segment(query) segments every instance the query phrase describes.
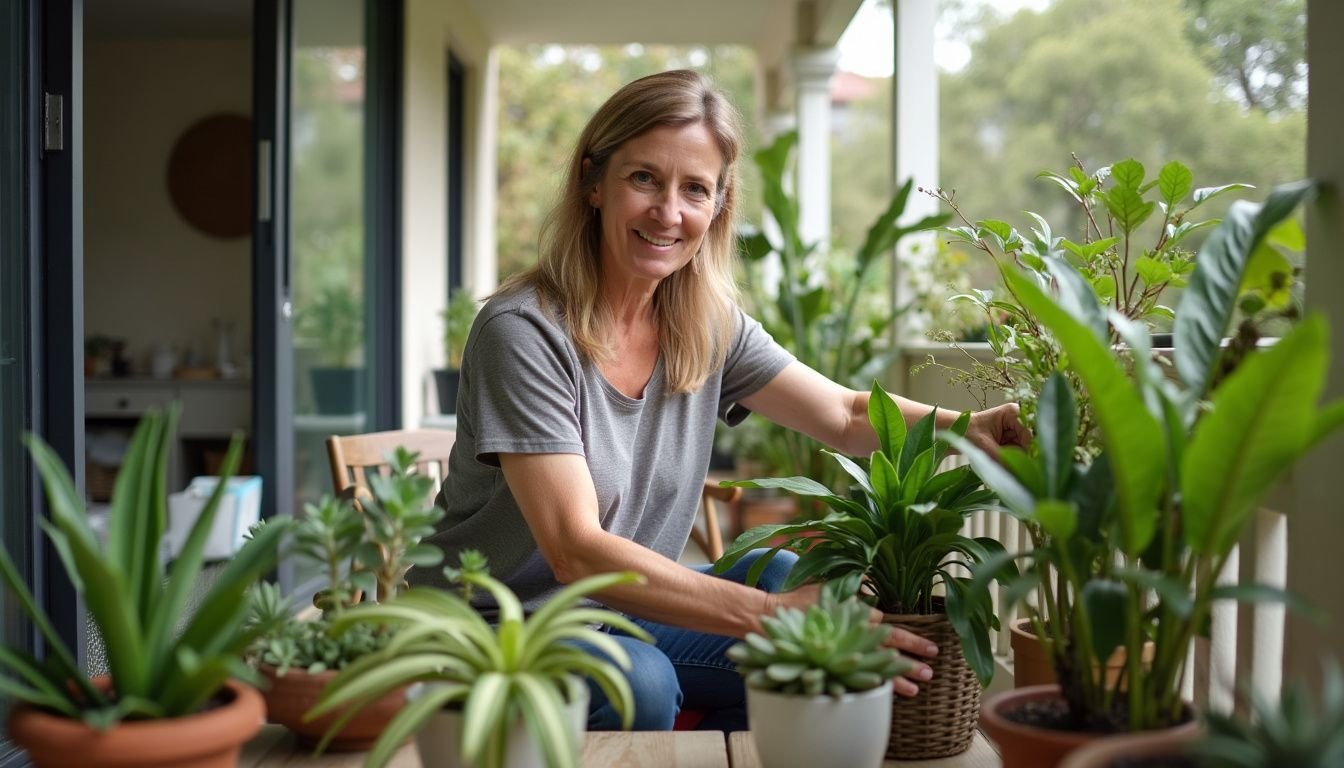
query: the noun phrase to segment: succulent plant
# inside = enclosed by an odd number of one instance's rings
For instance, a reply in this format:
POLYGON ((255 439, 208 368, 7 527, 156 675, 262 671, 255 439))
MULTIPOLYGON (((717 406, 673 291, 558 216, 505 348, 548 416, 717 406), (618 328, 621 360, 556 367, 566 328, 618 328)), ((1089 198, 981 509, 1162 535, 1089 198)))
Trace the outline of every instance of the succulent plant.
POLYGON ((891 678, 909 670, 912 664, 895 650, 883 645, 892 627, 869 624, 870 608, 855 597, 840 599, 844 591, 829 583, 822 591, 821 600, 804 611, 787 607, 761 619, 765 635, 751 633, 727 651, 728 658, 736 663, 748 687, 794 695, 813 696, 825 694, 837 697, 878 687, 891 678))
POLYGON ((1293 766, 1297 768, 1321 768, 1344 765, 1344 676, 1336 663, 1327 667, 1319 708, 1314 707, 1305 686, 1296 684, 1285 690, 1277 706, 1257 697, 1252 697, 1253 719, 1210 713, 1206 716, 1208 736, 1191 749, 1200 768, 1271 768, 1277 766, 1293 766))

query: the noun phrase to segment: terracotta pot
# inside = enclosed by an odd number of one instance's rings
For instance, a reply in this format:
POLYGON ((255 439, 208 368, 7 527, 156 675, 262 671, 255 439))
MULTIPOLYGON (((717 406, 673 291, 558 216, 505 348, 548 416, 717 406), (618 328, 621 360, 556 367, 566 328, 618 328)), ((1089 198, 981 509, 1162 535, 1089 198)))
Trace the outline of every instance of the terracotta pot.
MULTIPOLYGON (((1043 641, 1034 634, 1029 618, 1020 618, 1010 624, 1010 632, 1014 666, 1014 687, 1019 688, 1043 685, 1054 685, 1057 681, 1049 649, 1049 643, 1043 641)), ((1127 655, 1124 647, 1115 650, 1107 660, 1106 685, 1111 688, 1115 685, 1126 665, 1127 655)), ((1144 644, 1143 662, 1145 669, 1150 665, 1156 648, 1151 641, 1144 644)))
MULTIPOLYGON (((1184 756, 1187 748, 1202 737, 1204 732, 1202 728, 1186 728, 1170 729, 1148 733, 1135 733, 1104 737, 1071 753, 1061 764, 1060 768, 1111 768, 1117 761, 1147 758, 1165 758, 1178 759, 1184 756)), ((1195 762, 1191 759, 1190 766, 1196 766, 1195 762)))
MULTIPOLYGON (((925 760, 947 757, 965 752, 973 744, 982 688, 965 659, 960 640, 946 615, 940 613, 929 615, 884 615, 883 622, 914 632, 939 646, 938 656, 924 660, 933 670, 933 679, 919 684, 919 693, 913 697, 897 696, 893 698, 891 724, 886 758, 898 760, 925 760)), ((934 608, 941 609, 941 599, 936 599, 934 608)))
MULTIPOLYGON (((249 686, 229 680, 221 691, 222 704, 200 713, 183 717, 155 720, 125 721, 106 731, 97 731, 81 722, 24 705, 18 705, 9 713, 8 730, 10 739, 25 750, 35 768, 233 768, 237 764, 242 746, 258 732, 265 719, 265 706, 261 695, 249 686)), ((110 683, 106 678, 100 678, 94 682, 105 689, 110 683)))
MULTIPOLYGON (((263 665, 258 669, 269 685, 265 695, 269 721, 286 727, 293 732, 301 745, 312 747, 320 741, 332 723, 344 712, 343 708, 311 721, 305 721, 304 716, 317 702, 325 686, 338 672, 330 670, 312 674, 302 670, 291 669, 283 676, 278 676, 274 667, 263 665)), ((405 687, 393 691, 367 706, 346 723, 327 746, 327 751, 344 752, 369 750, 390 722, 405 704, 405 687)))
MULTIPOLYGON (((984 702, 980 715, 980 725, 989 739, 995 743, 1002 761, 1002 768, 1058 768, 1067 755, 1084 746, 1109 737, 1103 734, 1066 731, 1036 727, 1011 721, 1003 715, 1030 702, 1061 698, 1057 684, 1017 689, 994 695, 984 702)), ((1198 723, 1192 719, 1167 731, 1196 731, 1198 723)), ((1131 735, 1151 738, 1158 732, 1131 735)))

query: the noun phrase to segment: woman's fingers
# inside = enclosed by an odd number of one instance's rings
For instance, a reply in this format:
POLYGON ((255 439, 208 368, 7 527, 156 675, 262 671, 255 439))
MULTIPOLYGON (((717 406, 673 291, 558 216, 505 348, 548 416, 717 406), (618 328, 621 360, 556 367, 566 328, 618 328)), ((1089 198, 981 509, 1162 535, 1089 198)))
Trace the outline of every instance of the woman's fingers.
MULTIPOLYGON (((898 695, 909 697, 917 694, 919 689, 918 684, 930 680, 933 674, 931 667, 917 657, 929 658, 938 655, 938 647, 932 642, 913 632, 897 627, 888 635, 885 645, 898 650, 907 656, 913 665, 909 671, 893 680, 893 690, 898 695)), ((883 613, 875 608, 873 614, 874 623, 880 623, 883 613)))

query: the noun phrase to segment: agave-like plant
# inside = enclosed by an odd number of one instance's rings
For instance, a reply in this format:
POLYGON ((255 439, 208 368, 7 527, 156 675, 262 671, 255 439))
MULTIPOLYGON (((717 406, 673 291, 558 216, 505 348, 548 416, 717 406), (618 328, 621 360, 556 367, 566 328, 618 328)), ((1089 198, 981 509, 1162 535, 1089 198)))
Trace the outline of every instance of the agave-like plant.
POLYGON ((414 587, 385 603, 354 606, 333 621, 332 631, 339 633, 364 623, 382 624, 397 629, 387 646, 350 664, 333 679, 308 717, 316 718, 350 704, 329 731, 329 737, 363 706, 400 687, 417 682, 441 682, 407 705, 393 720, 368 755, 366 766, 383 766, 400 745, 439 709, 457 703, 463 710, 461 753, 463 762, 490 767, 503 765, 507 730, 520 719, 526 723, 549 767, 572 768, 577 765, 578 747, 565 723, 564 710, 579 677, 586 676, 598 683, 628 729, 633 721, 633 696, 622 670, 630 669, 630 657, 612 637, 592 626, 606 625, 649 643, 653 639, 630 619, 612 611, 579 604, 587 595, 622 584, 642 583, 643 577, 633 572, 593 575, 568 586, 529 617, 525 617, 520 601, 508 587, 484 572, 485 560, 477 552, 462 552, 462 568, 444 571, 467 588, 485 589, 499 606, 498 627, 492 627, 464 597, 432 587, 414 587), (597 658, 575 644, 584 643, 605 652, 614 663, 597 658))
POLYGON ((781 607, 775 615, 762 617, 763 635, 749 632, 744 641, 729 648, 726 656, 736 663, 747 685, 753 688, 803 696, 829 695, 834 697, 872 689, 911 669, 912 664, 895 650, 882 645, 893 628, 886 625, 870 625, 870 607, 852 597, 841 600, 837 590, 828 585, 822 592, 820 600, 803 611, 788 607, 781 607))
POLYGON ((1305 685, 1297 684, 1285 690, 1277 706, 1258 697, 1252 697, 1253 719, 1210 713, 1205 716, 1209 734, 1190 749, 1201 768, 1274 768, 1278 766, 1293 766, 1297 768, 1323 768, 1344 765, 1344 676, 1336 663, 1327 667, 1319 708, 1314 706, 1305 685))
MULTIPOLYGON (((249 605, 245 590, 276 563, 278 541, 288 527, 282 523, 264 527, 224 566, 193 611, 188 604, 202 572, 205 548, 226 483, 219 482, 192 528, 177 559, 168 570, 159 556, 166 527, 166 463, 175 436, 178 408, 167 412, 149 411, 138 424, 114 488, 105 545, 91 527, 81 496, 58 456, 40 439, 29 435, 26 442, 45 488, 50 518, 40 522, 103 639, 113 694, 98 688, 78 665, 73 651, 60 639, 4 548, 0 546, 0 575, 45 642, 45 661, 18 647, 0 648, 0 666, 15 674, 14 678, 0 677, 0 693, 104 730, 121 721, 179 717, 197 712, 232 676, 253 677, 242 661, 242 651, 266 626, 243 624, 249 605)), ((227 477, 238 467, 242 438, 233 439, 221 471, 227 477)))

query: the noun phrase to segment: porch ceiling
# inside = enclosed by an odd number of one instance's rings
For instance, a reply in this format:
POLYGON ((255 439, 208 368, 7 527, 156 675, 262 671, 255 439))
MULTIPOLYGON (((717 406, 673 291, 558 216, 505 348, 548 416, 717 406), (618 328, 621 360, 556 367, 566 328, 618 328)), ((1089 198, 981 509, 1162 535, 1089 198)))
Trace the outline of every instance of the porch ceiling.
POLYGON ((766 68, 779 63, 792 45, 835 45, 863 0, 680 0, 674 4, 661 0, 470 0, 471 7, 495 43, 623 44, 744 45, 756 50, 766 68))

